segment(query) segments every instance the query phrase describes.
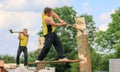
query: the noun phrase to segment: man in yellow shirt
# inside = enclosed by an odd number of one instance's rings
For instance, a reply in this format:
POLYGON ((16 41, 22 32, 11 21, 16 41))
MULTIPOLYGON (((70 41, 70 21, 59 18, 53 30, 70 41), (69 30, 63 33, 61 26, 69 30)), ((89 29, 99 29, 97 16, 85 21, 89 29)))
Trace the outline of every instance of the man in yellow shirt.
POLYGON ((50 49, 50 48, 52 44, 55 48, 58 54, 59 60, 68 60, 68 59, 64 57, 63 50, 61 42, 58 37, 56 33, 55 32, 55 28, 59 26, 64 26, 67 24, 61 19, 60 19, 58 15, 52 11, 52 9, 48 7, 47 6, 44 10, 44 13, 42 15, 42 20, 43 30, 43 34, 45 38, 45 41, 44 46, 41 51, 41 52, 38 57, 36 61, 34 62, 38 62, 41 61, 45 58, 48 53, 48 52, 50 49), (61 23, 55 23, 52 17, 54 17, 61 23))
POLYGON ((19 41, 19 47, 18 48, 16 60, 17 66, 19 66, 19 61, 20 59, 19 58, 21 53, 23 52, 24 54, 24 66, 27 66, 27 61, 28 57, 27 52, 27 46, 29 34, 28 36, 28 30, 27 29, 23 29, 23 32, 20 32, 18 37, 19 41))

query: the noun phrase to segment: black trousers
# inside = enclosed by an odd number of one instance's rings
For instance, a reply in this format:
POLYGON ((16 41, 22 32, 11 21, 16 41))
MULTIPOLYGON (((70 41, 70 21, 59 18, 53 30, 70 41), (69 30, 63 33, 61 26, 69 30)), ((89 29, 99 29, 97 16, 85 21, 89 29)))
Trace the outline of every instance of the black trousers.
POLYGON ((24 64, 26 67, 27 63, 28 56, 27 53, 27 47, 25 46, 19 46, 18 48, 16 60, 17 65, 19 65, 20 61, 19 63, 20 59, 19 59, 22 52, 24 53, 24 64))
POLYGON ((41 51, 39 55, 37 60, 43 60, 45 58, 49 51, 52 44, 53 44, 58 54, 58 56, 60 59, 64 57, 63 54, 63 50, 62 45, 58 37, 55 32, 51 33, 50 33, 45 36, 45 42, 44 46, 41 51))

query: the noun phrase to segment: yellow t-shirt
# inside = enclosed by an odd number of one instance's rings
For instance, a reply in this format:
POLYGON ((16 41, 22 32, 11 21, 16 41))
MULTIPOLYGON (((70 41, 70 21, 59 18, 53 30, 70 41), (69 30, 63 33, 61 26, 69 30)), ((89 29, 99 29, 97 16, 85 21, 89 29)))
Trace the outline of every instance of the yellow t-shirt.
POLYGON ((21 46, 27 46, 28 41, 28 37, 23 34, 21 34, 20 45, 21 46))
MULTIPOLYGON (((54 32, 56 28, 56 27, 51 25, 48 26, 45 22, 45 18, 47 17, 43 12, 42 14, 42 21, 43 31, 43 35, 45 35, 49 33, 49 27, 51 26, 52 32, 54 32)), ((51 18, 52 18, 52 17, 51 16, 51 18)))

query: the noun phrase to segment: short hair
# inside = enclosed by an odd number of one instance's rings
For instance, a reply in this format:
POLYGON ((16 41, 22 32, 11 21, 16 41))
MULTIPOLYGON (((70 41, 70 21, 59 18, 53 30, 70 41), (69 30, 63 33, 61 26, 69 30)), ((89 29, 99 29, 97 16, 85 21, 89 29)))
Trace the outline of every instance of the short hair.
POLYGON ((25 28, 24 28, 23 30, 29 30, 25 28))
POLYGON ((52 9, 48 7, 46 7, 45 9, 44 7, 44 12, 45 14, 50 12, 52 9))

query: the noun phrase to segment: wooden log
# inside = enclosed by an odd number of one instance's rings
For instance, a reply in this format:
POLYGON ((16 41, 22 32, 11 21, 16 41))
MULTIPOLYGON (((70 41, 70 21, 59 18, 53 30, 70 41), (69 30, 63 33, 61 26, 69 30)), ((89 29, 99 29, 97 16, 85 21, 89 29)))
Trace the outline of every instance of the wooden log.
POLYGON ((73 63, 83 61, 81 60, 67 60, 61 61, 58 60, 54 61, 46 61, 34 62, 30 62, 27 64, 42 64, 55 63, 73 63))
MULTIPOLYGON (((76 37, 77 45, 78 51, 78 55, 80 59, 82 59, 84 60, 80 62, 80 72, 92 72, 91 67, 90 55, 89 51, 89 47, 87 38, 87 34, 86 31, 81 32, 79 31, 78 30, 76 37)), ((82 28, 86 30, 85 20, 82 16, 81 18, 76 18, 76 27, 78 28, 82 28)))
MULTIPOLYGON (((44 45, 44 39, 45 41, 44 37, 39 37, 38 42, 39 42, 38 45, 38 56, 41 51, 44 45)), ((43 63, 39 64, 37 64, 36 70, 38 71, 45 68, 45 64, 43 63)))
POLYGON ((0 72, 3 72, 4 66, 4 61, 2 60, 0 60, 0 72))
POLYGON ((8 71, 4 69, 4 61, 2 60, 0 60, 0 72, 8 72, 8 71))
POLYGON ((2 60, 0 60, 0 67, 4 67, 4 61, 2 60))

